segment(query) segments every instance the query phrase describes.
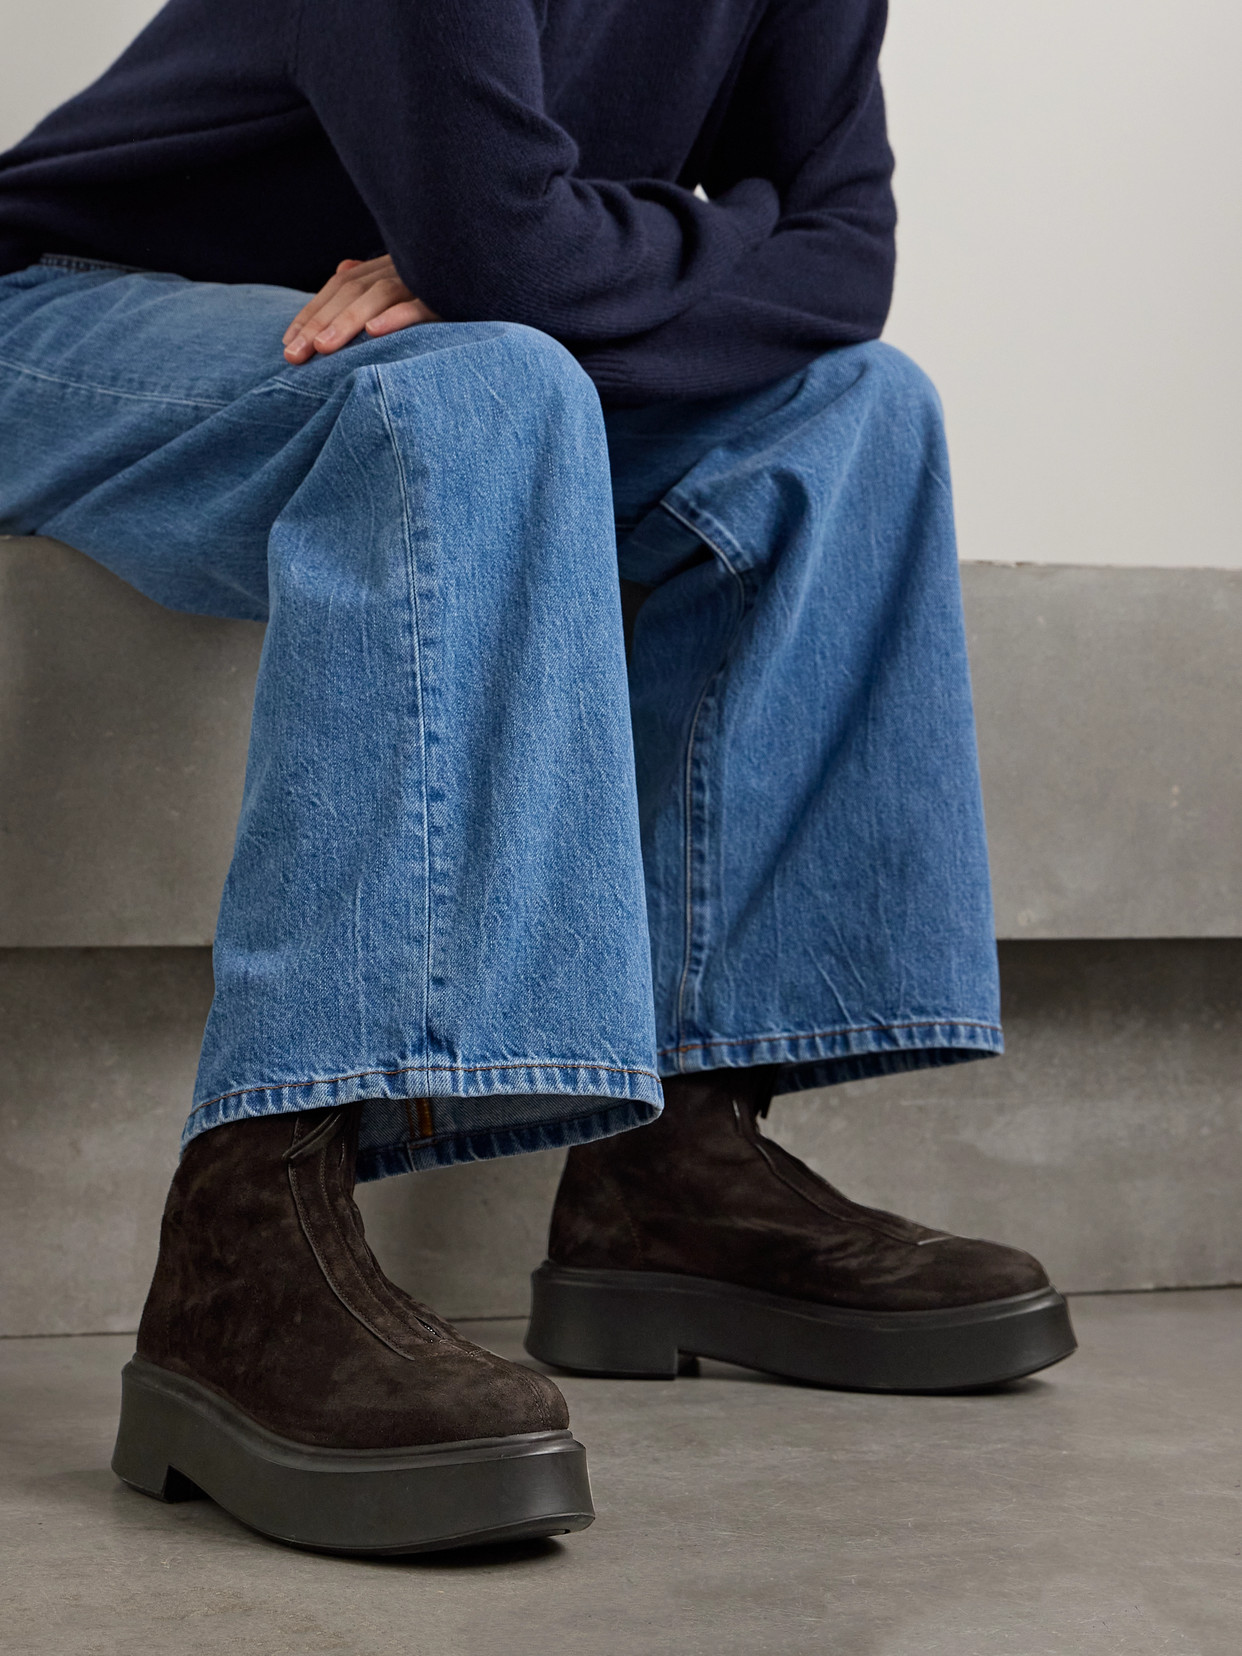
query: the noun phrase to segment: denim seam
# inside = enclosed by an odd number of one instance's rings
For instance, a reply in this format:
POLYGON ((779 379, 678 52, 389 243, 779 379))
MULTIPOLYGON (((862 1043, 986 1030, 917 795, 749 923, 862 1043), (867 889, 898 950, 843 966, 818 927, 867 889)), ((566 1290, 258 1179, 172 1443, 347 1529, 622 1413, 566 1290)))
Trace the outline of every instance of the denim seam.
POLYGON ((408 485, 381 372, 376 368, 373 372, 396 469, 402 506, 402 525, 413 650, 413 689, 417 711, 423 854, 424 900, 424 971, 422 1021, 424 1045, 430 1047, 430 1003, 432 976, 432 885, 426 719, 423 691, 422 632, 414 564, 413 541, 408 485))
MULTIPOLYGON (((463 1133, 474 1130, 457 1128, 411 1139, 405 1142, 420 1149, 454 1142, 462 1137, 463 1133)), ((570 1122, 589 1121, 600 1115, 600 1100, 592 1100, 593 1107, 565 1115, 538 1121, 533 1124, 540 1127, 555 1126, 570 1122)), ((632 1100, 617 1099, 611 1102, 622 1105, 636 1102, 632 1100)), ((500 1129, 506 1131, 522 1131, 521 1125, 500 1129)), ((497 1131, 494 1127, 483 1131, 497 1131)), ((582 1095, 565 1095, 569 1097, 582 1095)))
POLYGON ((120 274, 147 274, 142 267, 135 267, 113 261, 80 258, 70 255, 44 254, 39 259, 35 268, 48 268, 75 274, 85 274, 111 271, 120 274))
POLYGON ((229 402, 170 396, 154 393, 130 392, 58 376, 33 368, 26 364, 0 356, 0 365, 43 381, 73 389, 81 389, 120 399, 196 408, 206 408, 218 410, 228 407, 229 402))
POLYGON ((603 1074, 619 1074, 645 1076, 659 1082, 659 1075, 654 1071, 643 1068, 603 1065, 587 1060, 549 1060, 545 1059, 474 1065, 430 1064, 415 1064, 389 1069, 370 1069, 346 1074, 287 1081, 256 1083, 216 1095, 192 1106, 191 1115, 214 1104, 252 1092, 285 1091, 302 1087, 332 1085, 342 1082, 374 1076, 390 1077, 416 1073, 427 1075, 434 1073, 469 1074, 501 1070, 539 1069, 592 1071, 603 1074))
POLYGON ((705 683, 695 708, 687 743, 684 778, 685 831, 684 868, 685 915, 683 965, 678 986, 676 1009, 676 1025, 679 1036, 684 1037, 685 999, 694 949, 696 916, 694 876, 695 824, 695 806, 694 773, 695 743, 700 715, 715 675, 711 674, 705 683))
POLYGON ((661 502, 662 508, 697 536, 725 563, 730 572, 740 579, 740 574, 732 560, 736 559, 740 562, 746 558, 745 551, 724 526, 710 513, 688 501, 684 502, 681 510, 669 503, 669 496, 661 502), (732 549, 732 553, 726 553, 720 541, 726 542, 732 549))
POLYGON ((940 1027, 986 1030, 1001 1034, 1001 1025, 980 1020, 947 1017, 892 1023, 875 1023, 864 1025, 846 1025, 824 1030, 778 1033, 737 1038, 701 1041, 658 1048, 658 1055, 671 1055, 680 1052, 710 1048, 765 1044, 778 1041, 799 1041, 831 1038, 836 1036, 908 1029, 932 1029, 940 1027))
MULTIPOLYGON (((684 777, 685 835, 685 942, 682 973, 679 981, 676 1008, 676 1027, 684 1042, 686 997, 696 950, 696 929, 701 905, 696 906, 694 872, 696 846, 695 825, 703 790, 695 788, 696 756, 707 743, 698 743, 700 720, 705 708, 714 697, 728 663, 730 653, 746 610, 746 583, 729 555, 666 500, 660 503, 670 515, 709 546, 736 584, 739 598, 739 610, 717 666, 708 676, 696 704, 687 742, 684 777)), ((661 1050, 678 1052, 692 1049, 688 1043, 674 1048, 661 1050)))
POLYGON ((660 1108, 649 1103, 612 1099, 602 1108, 587 1113, 534 1122, 519 1127, 464 1129, 435 1143, 402 1141, 389 1147, 376 1147, 359 1153, 358 1178, 365 1181, 423 1169, 565 1147, 629 1129, 654 1119, 660 1108))
POLYGON ((291 384, 284 377, 275 377, 254 388, 256 395, 283 393, 314 402, 317 406, 322 407, 331 401, 336 392, 322 394, 306 390, 291 384))

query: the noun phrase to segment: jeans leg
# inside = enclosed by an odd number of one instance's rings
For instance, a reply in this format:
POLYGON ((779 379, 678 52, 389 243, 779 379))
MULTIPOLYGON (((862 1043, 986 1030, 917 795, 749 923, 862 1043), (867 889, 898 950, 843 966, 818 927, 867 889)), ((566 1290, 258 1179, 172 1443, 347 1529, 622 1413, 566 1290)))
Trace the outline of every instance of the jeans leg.
MULTIPOLYGON (((41 401, 48 370, 34 363, 20 393, 0 377, 0 422, 43 421, 42 439, 62 441, 91 486, 63 487, 67 462, 46 472, 48 507, 23 497, 21 526, 61 535, 177 606, 270 615, 258 683, 243 807, 215 944, 216 987, 187 1134, 239 1117, 367 1099, 360 1158, 361 1176, 584 1140, 652 1118, 659 1102, 633 761, 603 426, 595 391, 565 351, 533 330, 501 326, 420 328, 290 373, 276 360, 240 387, 230 358, 209 385, 186 330, 195 287, 145 339, 84 312, 79 356, 54 365, 63 389, 41 401), (63 428, 69 371, 91 390, 77 426, 63 428), (143 435, 157 386, 174 410, 143 435), (181 369, 196 376, 195 400, 171 381, 181 369), (150 368, 148 384, 133 384, 134 362, 150 368)), ((0 304, 0 347, 31 342, 0 304)), ((75 311, 64 304, 56 332, 63 343, 75 311)))
POLYGON ((469 376, 444 353, 382 365, 355 380, 312 470, 271 531, 272 601, 237 848, 222 904, 216 991, 195 1098, 198 1121, 365 1096, 402 1102, 371 1109, 363 1155, 405 1138, 410 1098, 427 1099, 433 1138, 480 1154, 525 1147, 542 1114, 563 1120, 566 1094, 656 1102, 642 894, 618 604, 598 426, 577 368, 539 335, 506 333, 472 353, 469 376))
POLYGON ((938 399, 924 376, 898 352, 875 344, 833 353, 755 400, 610 417, 615 490, 631 509, 657 486, 660 500, 622 540, 621 571, 654 587, 634 628, 631 682, 661 1069, 665 1075, 732 1065, 781 1064, 783 1090, 986 1056, 1001 1049, 995 947, 946 453, 938 399), (678 476, 659 478, 661 445, 673 456, 678 476))

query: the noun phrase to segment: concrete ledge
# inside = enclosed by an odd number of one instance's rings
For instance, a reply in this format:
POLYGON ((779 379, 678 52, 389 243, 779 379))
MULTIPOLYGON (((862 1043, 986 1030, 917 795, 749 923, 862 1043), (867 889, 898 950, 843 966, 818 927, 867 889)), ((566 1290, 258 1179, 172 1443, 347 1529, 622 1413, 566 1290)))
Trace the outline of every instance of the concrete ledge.
POLYGON ((1242 678, 1242 571, 979 564, 962 566, 999 937, 1006 938, 1218 937, 1242 935, 1242 765, 1238 760, 1242 678))
POLYGON ((211 940, 240 801, 251 704, 264 628, 256 624, 180 615, 161 608, 76 551, 47 540, 8 540, 0 550, 0 946, 201 945, 211 940))
MULTIPOLYGON (((1242 767, 1236 762, 1238 710, 1242 703, 1242 572, 968 564, 963 570, 1001 938, 1242 936, 1242 767)), ((262 628, 170 613, 142 597, 89 559, 52 541, 14 539, 0 544, 0 947, 194 945, 209 943, 232 841, 262 628)))

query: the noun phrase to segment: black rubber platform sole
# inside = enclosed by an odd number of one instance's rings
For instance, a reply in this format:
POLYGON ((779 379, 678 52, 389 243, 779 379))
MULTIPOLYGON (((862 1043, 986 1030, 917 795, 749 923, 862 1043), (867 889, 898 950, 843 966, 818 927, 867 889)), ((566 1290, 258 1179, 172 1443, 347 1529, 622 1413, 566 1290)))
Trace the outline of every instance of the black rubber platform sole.
POLYGON ((207 1496, 252 1529, 289 1545, 337 1553, 403 1554, 561 1534, 586 1528, 595 1518, 583 1448, 568 1431, 552 1431, 395 1450, 331 1450, 302 1445, 269 1432, 201 1386, 135 1357, 124 1369, 121 1419, 112 1468, 131 1487, 165 1501, 207 1496))
POLYGON ((682 1356, 703 1356, 825 1386, 874 1391, 933 1392, 972 1390, 1029 1375, 1069 1356, 1077 1346, 1064 1298, 1052 1288, 1005 1299, 952 1309, 893 1313, 859 1311, 819 1305, 707 1279, 651 1272, 572 1269, 545 1262, 532 1276, 532 1308, 525 1346, 540 1361, 571 1371, 633 1377, 674 1377, 682 1356))

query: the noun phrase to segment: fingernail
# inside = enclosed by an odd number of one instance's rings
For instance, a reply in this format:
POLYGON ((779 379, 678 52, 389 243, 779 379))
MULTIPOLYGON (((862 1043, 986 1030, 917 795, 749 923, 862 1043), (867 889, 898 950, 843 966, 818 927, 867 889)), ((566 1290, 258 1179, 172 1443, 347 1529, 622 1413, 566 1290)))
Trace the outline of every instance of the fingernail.
POLYGON ((337 338, 337 334, 334 328, 329 328, 322 331, 316 335, 314 343, 317 345, 330 345, 336 342, 337 338))

